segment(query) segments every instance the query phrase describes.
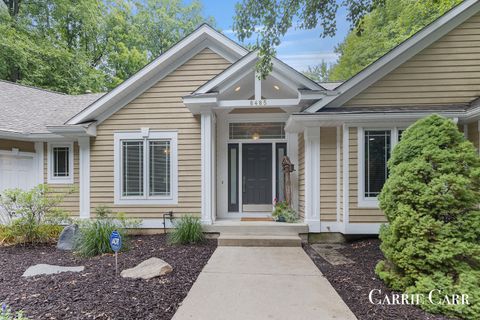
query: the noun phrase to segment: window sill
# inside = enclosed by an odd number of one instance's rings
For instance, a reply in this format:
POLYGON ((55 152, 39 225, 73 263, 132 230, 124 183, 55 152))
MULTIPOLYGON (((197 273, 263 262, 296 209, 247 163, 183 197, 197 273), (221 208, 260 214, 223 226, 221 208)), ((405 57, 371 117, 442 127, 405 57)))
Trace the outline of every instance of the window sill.
POLYGON ((74 180, 73 177, 61 178, 57 178, 49 177, 47 180, 47 184, 68 184, 72 185, 74 184, 74 180))
POLYGON ((379 209, 379 203, 377 198, 366 198, 360 199, 360 197, 357 204, 358 208, 366 208, 379 209))
POLYGON ((116 198, 114 202, 115 205, 177 205, 178 203, 177 198, 173 197, 174 198, 154 199, 142 199, 116 198))

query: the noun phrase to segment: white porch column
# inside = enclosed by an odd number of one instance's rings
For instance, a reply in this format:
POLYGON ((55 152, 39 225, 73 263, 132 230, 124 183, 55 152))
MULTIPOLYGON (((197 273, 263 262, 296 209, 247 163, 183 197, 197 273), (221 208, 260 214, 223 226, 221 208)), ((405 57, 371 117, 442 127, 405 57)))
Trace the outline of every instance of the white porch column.
POLYGON ((45 182, 44 169, 44 142, 35 142, 34 145, 36 156, 35 160, 36 166, 37 177, 36 178, 36 184, 43 184, 47 182, 45 182))
POLYGON ((206 111, 201 113, 201 185, 202 189, 201 196, 201 220, 202 224, 212 224, 215 219, 215 142, 215 114, 211 111, 206 111))
POLYGON ((79 151, 79 182, 80 214, 80 218, 86 219, 90 218, 90 137, 78 137, 79 151))
POLYGON ((309 232, 320 232, 320 127, 307 127, 304 132, 305 148, 305 221, 309 226, 309 232))

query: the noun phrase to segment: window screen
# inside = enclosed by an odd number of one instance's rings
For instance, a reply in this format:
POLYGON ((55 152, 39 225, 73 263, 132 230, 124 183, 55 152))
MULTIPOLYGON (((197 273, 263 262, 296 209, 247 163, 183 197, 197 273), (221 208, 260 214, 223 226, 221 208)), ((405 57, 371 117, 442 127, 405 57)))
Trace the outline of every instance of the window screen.
POLYGON ((170 141, 149 141, 149 196, 164 196, 170 194, 170 141))
POLYGON ((122 196, 143 196, 143 141, 122 141, 122 196))
POLYGON ((387 162, 390 156, 391 134, 389 130, 367 130, 364 135, 365 157, 364 161, 365 165, 365 197, 377 197, 381 190, 388 176, 387 162))
POLYGON ((69 147, 53 147, 52 151, 53 153, 53 176, 56 177, 68 177, 70 168, 69 167, 69 147))

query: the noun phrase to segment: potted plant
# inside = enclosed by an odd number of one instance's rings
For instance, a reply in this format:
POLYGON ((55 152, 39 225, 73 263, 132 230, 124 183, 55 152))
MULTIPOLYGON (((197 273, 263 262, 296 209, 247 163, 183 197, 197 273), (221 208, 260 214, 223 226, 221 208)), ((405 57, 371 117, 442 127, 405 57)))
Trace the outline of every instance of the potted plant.
POLYGON ((298 220, 297 215, 294 209, 290 207, 290 206, 287 201, 278 201, 275 197, 274 202, 274 209, 272 213, 272 216, 276 222, 284 222, 293 223, 297 221, 298 220))

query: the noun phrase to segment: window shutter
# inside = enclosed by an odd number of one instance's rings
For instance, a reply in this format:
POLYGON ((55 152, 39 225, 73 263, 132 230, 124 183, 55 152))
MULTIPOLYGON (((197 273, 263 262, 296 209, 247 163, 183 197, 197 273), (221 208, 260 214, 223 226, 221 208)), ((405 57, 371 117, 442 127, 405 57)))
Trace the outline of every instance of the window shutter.
POLYGON ((122 141, 122 192, 123 196, 143 196, 143 141, 122 141))

